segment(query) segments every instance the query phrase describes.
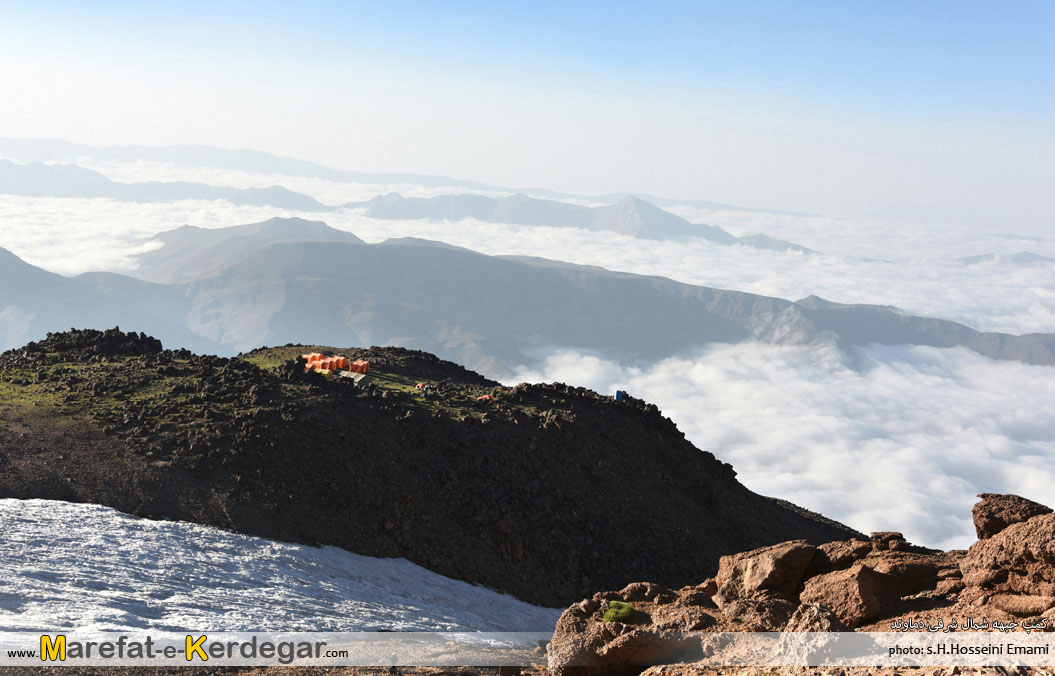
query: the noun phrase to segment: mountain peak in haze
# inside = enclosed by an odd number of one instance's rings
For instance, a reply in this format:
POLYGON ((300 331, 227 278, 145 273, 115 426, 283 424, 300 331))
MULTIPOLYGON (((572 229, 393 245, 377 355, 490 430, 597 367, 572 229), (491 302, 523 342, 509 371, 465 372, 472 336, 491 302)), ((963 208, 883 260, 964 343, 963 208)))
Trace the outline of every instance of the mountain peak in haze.
POLYGON ((186 225, 160 233, 151 239, 162 243, 163 247, 137 255, 141 278, 156 282, 176 283, 190 281, 211 275, 274 244, 301 242, 327 242, 362 245, 366 243, 353 234, 333 228, 321 221, 313 221, 295 217, 275 217, 261 222, 231 227, 209 229, 186 225))
POLYGON ((630 236, 660 239, 671 237, 686 237, 695 235, 695 226, 684 219, 633 196, 626 196, 613 205, 598 207, 594 210, 594 222, 598 229, 610 230, 630 236))

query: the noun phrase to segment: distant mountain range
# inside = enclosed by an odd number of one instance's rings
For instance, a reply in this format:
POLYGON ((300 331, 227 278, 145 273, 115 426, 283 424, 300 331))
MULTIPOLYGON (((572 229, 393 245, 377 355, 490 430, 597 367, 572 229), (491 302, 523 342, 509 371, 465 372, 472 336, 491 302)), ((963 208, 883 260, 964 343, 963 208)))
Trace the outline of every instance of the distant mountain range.
POLYGON ((700 237, 721 245, 740 244, 757 248, 815 253, 807 248, 760 234, 746 237, 736 237, 719 227, 692 223, 634 196, 625 196, 613 205, 590 207, 564 202, 534 198, 524 194, 496 197, 472 194, 444 195, 431 198, 407 198, 393 192, 362 203, 346 205, 365 207, 365 214, 373 218, 399 220, 423 219, 436 220, 454 220, 475 219, 486 222, 534 226, 569 227, 598 231, 610 231, 629 236, 661 240, 700 237))
MULTIPOLYGON (((95 146, 56 139, 20 139, 0 138, 0 157, 8 157, 21 162, 76 163, 87 161, 103 163, 114 162, 132 163, 144 161, 194 167, 210 167, 256 173, 315 178, 334 181, 381 185, 401 184, 434 187, 447 187, 510 193, 521 192, 556 199, 587 199, 604 203, 616 202, 631 193, 616 193, 599 196, 573 194, 538 188, 510 188, 443 176, 408 173, 369 173, 334 169, 318 163, 279 156, 265 152, 247 149, 236 150, 196 145, 162 146, 95 146)), ((682 200, 640 194, 636 196, 664 206, 678 205, 727 210, 758 212, 767 211, 702 200, 682 200)))
POLYGON ((804 343, 834 332, 846 347, 874 343, 967 347, 989 357, 1055 365, 1055 334, 1012 335, 980 332, 951 321, 909 316, 885 306, 837 304, 813 296, 799 302, 533 258, 489 256, 424 240, 395 240, 372 245, 320 223, 294 219, 273 219, 264 223, 215 231, 184 227, 158 235, 164 246, 139 256, 141 279, 98 272, 68 279, 30 266, 6 251, 0 257, 0 338, 6 348, 69 326, 134 326, 158 336, 168 345, 229 354, 264 344, 285 343, 406 346, 430 351, 492 375, 504 376, 541 347, 574 347, 629 364, 659 360, 709 342, 766 341, 776 343, 804 343))
MULTIPOLYGON (((764 249, 813 253, 810 249, 761 234, 737 237, 716 226, 692 223, 636 197, 626 196, 610 206, 590 207, 518 194, 496 198, 474 194, 445 195, 432 198, 406 198, 393 192, 361 203, 347 203, 343 207, 364 207, 371 218, 402 220, 414 219, 461 220, 472 218, 487 222, 518 225, 580 228, 597 231, 610 231, 632 236, 653 239, 681 239, 699 237, 721 245, 741 245, 764 249)), ((114 181, 98 172, 74 165, 34 163, 22 164, 0 159, 0 194, 37 197, 78 198, 106 198, 129 202, 168 202, 187 199, 224 200, 237 205, 270 206, 299 211, 325 213, 341 207, 322 204, 312 197, 277 186, 262 188, 228 188, 192 182, 157 182, 123 183, 114 181)))
POLYGON ((124 183, 116 182, 98 172, 72 165, 35 163, 23 165, 7 160, 0 160, 0 193, 34 197, 78 198, 107 198, 129 202, 168 202, 187 199, 214 200, 225 200, 233 204, 253 206, 270 206, 303 211, 328 211, 332 209, 309 196, 294 192, 280 186, 272 186, 265 188, 240 188, 220 187, 191 182, 158 182, 124 183))
POLYGON ((999 263, 1021 266, 1050 265, 1049 264, 1055 263, 1055 258, 1034 253, 1025 251, 1014 254, 1004 254, 990 253, 964 257, 957 260, 966 265, 971 265, 983 263, 999 263))

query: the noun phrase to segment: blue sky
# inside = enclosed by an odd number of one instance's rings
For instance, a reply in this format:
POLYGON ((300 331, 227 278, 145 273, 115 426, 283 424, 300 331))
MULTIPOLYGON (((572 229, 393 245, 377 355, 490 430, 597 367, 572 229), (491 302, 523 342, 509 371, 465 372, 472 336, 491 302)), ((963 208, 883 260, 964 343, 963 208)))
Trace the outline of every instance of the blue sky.
POLYGON ((969 216, 990 225, 1009 210, 1035 228, 1050 226, 1051 203, 1040 193, 1052 170, 1049 152, 1055 142, 1055 4, 1048 2, 815 2, 707 3, 427 3, 423 2, 227 3, 62 2, 0 3, 1 83, 20 98, 19 105, 0 115, 8 136, 59 136, 85 142, 200 143, 252 146, 358 169, 427 171, 497 182, 585 191, 635 190, 769 206, 872 216, 950 221, 969 216), (64 91, 82 116, 58 114, 64 91), (825 198, 825 177, 840 187, 825 198), (815 178, 804 185, 796 165, 815 178), (984 205, 978 202, 982 190, 994 193, 984 205), (934 182, 929 199, 917 190, 934 182))

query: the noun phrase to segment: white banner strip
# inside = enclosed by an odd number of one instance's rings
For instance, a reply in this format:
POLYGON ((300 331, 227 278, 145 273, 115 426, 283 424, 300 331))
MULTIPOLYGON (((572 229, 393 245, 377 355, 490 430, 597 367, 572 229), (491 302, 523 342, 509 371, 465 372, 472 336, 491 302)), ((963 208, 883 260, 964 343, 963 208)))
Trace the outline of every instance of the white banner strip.
MULTIPOLYGON (((0 633, 0 666, 289 666, 531 666, 546 662, 545 646, 552 637, 551 633, 461 632, 227 633, 208 634, 68 632, 56 633, 0 633)), ((650 656, 640 666, 689 662, 710 666, 1028 666, 1043 667, 1055 665, 1055 633, 1032 632, 730 633, 685 632, 681 633, 639 631, 638 637, 650 656)), ((585 650, 569 666, 602 666, 606 663, 585 650)), ((646 651, 634 650, 633 636, 624 637, 627 654, 642 655, 646 651)))

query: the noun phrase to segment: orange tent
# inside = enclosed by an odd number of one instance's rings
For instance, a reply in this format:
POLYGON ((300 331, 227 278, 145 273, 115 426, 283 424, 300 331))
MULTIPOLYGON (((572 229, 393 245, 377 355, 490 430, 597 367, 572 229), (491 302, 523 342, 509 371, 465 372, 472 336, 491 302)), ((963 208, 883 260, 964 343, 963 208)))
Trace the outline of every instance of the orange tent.
POLYGON ((326 370, 333 371, 350 370, 348 358, 340 356, 327 357, 320 353, 312 353, 303 355, 307 362, 304 370, 326 370))

